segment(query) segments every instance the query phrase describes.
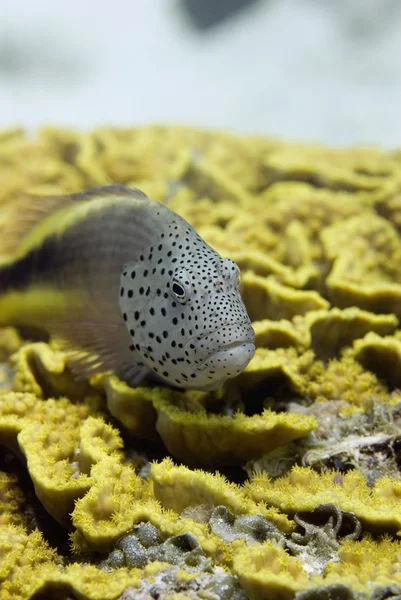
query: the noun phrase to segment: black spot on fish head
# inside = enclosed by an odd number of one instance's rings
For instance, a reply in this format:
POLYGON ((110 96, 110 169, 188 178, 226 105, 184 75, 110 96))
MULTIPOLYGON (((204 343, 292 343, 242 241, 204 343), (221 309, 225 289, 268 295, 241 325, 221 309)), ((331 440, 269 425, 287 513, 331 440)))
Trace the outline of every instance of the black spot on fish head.
POLYGON ((124 322, 130 334, 137 353, 142 352, 142 348, 148 347, 150 337, 155 328, 154 325, 155 314, 152 308, 154 299, 156 295, 155 277, 152 273, 151 263, 149 260, 149 255, 153 249, 149 249, 141 254, 138 261, 124 265, 120 278, 119 303, 120 310, 123 316, 124 322))

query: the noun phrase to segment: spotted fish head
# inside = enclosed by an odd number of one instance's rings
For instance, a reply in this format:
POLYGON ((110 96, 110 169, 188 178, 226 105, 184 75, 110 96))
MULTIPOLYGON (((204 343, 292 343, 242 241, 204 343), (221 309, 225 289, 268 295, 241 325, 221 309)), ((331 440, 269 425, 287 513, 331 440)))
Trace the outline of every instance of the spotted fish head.
POLYGON ((122 272, 119 305, 132 341, 131 350, 143 365, 169 384, 178 387, 205 390, 217 389, 228 379, 237 376, 246 366, 255 354, 254 331, 239 291, 239 268, 231 259, 223 258, 205 243, 189 224, 177 216, 174 220, 166 225, 156 244, 144 250, 137 261, 126 264, 122 272))

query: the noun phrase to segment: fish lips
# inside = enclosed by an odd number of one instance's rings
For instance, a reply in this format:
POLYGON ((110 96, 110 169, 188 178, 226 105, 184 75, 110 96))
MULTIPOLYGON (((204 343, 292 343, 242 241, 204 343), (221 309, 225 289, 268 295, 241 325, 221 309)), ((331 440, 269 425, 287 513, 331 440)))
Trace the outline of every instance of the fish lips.
POLYGON ((193 346, 191 350, 194 358, 198 360, 197 370, 202 371, 209 367, 212 362, 220 362, 225 365, 229 360, 230 364, 238 368, 244 368, 250 361, 253 357, 255 352, 255 334, 250 321, 226 324, 219 328, 213 331, 193 339, 189 341, 185 348, 187 350, 193 346))

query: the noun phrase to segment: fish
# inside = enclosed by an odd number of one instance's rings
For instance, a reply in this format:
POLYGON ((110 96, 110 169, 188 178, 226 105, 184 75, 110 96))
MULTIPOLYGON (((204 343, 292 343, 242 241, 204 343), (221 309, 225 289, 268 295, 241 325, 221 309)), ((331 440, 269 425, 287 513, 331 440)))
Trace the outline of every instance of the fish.
POLYGON ((30 207, 21 210, 15 226, 0 233, 0 326, 29 327, 46 331, 66 353, 68 365, 77 380, 88 378, 94 373, 111 371, 134 388, 146 378, 180 389, 215 390, 243 371, 255 354, 255 334, 240 292, 240 270, 233 260, 223 257, 205 242, 189 223, 165 205, 151 199, 140 190, 119 184, 110 184, 63 196, 31 197, 30 207))

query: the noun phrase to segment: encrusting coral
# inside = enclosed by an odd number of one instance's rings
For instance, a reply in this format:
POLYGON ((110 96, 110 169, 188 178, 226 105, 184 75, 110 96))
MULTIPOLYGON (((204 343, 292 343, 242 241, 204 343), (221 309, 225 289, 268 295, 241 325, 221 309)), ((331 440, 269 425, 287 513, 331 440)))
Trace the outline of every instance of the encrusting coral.
POLYGON ((2 511, 0 514, 0 526, 9 525, 20 525, 28 528, 30 524, 29 513, 27 509, 25 498, 19 486, 18 476, 1 471, 0 472, 0 503, 2 511), (20 509, 25 506, 25 510, 20 509))
MULTIPOLYGON (((0 600, 48 597, 105 600, 144 598, 232 600, 260 599, 351 600, 400 597, 401 477, 400 473, 401 367, 401 163, 399 154, 367 148, 334 149, 190 128, 152 126, 133 129, 98 128, 90 133, 44 127, 32 138, 19 129, 0 132, 0 231, 19 231, 19 216, 29 200, 26 192, 49 195, 76 191, 114 181, 138 188, 185 217, 214 248, 237 261, 242 271, 242 294, 256 331, 256 355, 245 370, 217 392, 181 391, 145 384, 133 390, 110 372, 92 376, 89 381, 74 381, 61 348, 30 333, 7 328, 0 330, 0 600)), ((12 244, 1 251, 12 254, 12 244)))

